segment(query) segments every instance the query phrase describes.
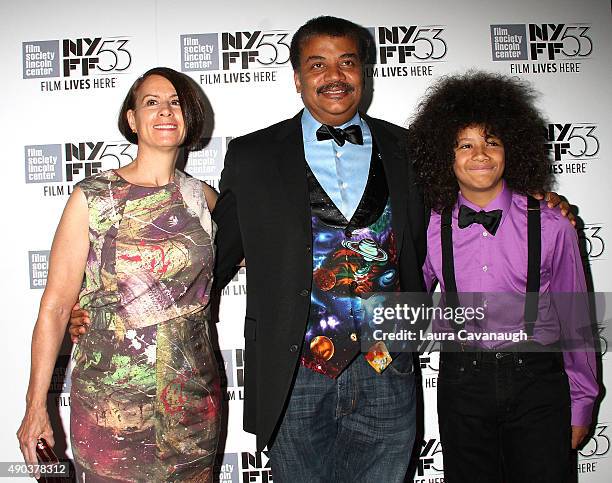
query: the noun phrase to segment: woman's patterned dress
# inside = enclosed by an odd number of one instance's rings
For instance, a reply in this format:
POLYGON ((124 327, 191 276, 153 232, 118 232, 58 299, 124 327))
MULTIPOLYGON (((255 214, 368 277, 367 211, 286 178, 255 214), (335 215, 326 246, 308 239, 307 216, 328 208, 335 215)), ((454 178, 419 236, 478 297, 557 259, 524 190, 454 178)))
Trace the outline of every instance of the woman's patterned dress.
POLYGON ((71 440, 79 479, 85 481, 212 481, 212 470, 217 444, 221 411, 218 368, 211 344, 208 326, 208 305, 214 260, 213 241, 214 226, 204 197, 201 182, 177 171, 173 182, 161 187, 143 187, 131 184, 112 171, 106 171, 78 183, 88 201, 90 248, 79 304, 90 313, 91 327, 75 350, 71 397, 71 440))

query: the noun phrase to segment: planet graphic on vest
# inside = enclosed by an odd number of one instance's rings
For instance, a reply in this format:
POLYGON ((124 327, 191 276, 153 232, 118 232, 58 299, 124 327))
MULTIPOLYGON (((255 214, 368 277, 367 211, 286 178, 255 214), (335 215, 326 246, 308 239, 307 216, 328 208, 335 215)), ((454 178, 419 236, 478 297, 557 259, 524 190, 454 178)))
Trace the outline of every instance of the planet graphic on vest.
POLYGON ((343 246, 361 255, 367 262, 373 261, 382 262, 387 261, 388 257, 387 253, 381 249, 375 241, 369 238, 368 238, 357 241, 342 241, 343 246))
POLYGON ((336 277, 335 273, 331 270, 323 268, 319 268, 314 271, 313 276, 314 281, 319 288, 324 291, 329 291, 335 286, 336 282, 336 277))
POLYGON ((310 349, 313 355, 326 361, 330 360, 334 356, 335 348, 333 342, 328 337, 324 336, 316 336, 311 340, 310 345, 310 349))

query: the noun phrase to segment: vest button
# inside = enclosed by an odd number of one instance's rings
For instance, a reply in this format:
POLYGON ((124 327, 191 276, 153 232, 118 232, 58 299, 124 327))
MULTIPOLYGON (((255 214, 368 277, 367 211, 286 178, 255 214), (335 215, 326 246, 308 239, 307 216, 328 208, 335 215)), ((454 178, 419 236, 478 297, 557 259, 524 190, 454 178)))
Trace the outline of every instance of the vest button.
POLYGON ((302 290, 301 290, 299 294, 304 297, 308 296, 310 292, 308 289, 304 289, 302 290))
POLYGON ((289 349, 292 353, 296 352, 298 350, 298 346, 294 344, 295 345, 291 345, 289 349))

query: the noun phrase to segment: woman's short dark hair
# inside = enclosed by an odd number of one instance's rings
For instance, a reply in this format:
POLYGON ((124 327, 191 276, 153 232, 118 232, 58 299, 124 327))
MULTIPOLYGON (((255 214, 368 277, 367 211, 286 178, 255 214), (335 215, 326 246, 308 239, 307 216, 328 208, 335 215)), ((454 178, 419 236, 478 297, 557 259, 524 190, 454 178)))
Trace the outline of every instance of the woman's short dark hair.
POLYGON ((453 169, 457 134, 465 127, 478 125, 484 127, 486 133, 497 136, 504 143, 505 159, 504 180, 509 188, 521 194, 547 191, 551 182, 550 159, 545 147, 545 121, 534 105, 536 94, 532 87, 524 81, 499 74, 471 71, 462 75, 444 77, 430 87, 417 109, 409 128, 407 141, 409 159, 414 160, 417 179, 423 188, 425 199, 434 210, 440 211, 455 204, 459 188, 453 169))
POLYGON ((158 75, 168 80, 174 87, 180 102, 182 112, 185 125, 186 135, 182 146, 189 150, 199 145, 205 126, 205 106, 195 82, 186 75, 166 67, 156 67, 147 71, 132 84, 123 102, 118 118, 118 128, 122 135, 131 143, 138 144, 138 135, 132 131, 127 119, 127 112, 135 108, 137 91, 144 81, 152 75, 158 75))
POLYGON ((324 35, 334 37, 350 37, 356 41, 358 48, 358 55, 362 64, 365 64, 369 49, 371 36, 365 28, 345 19, 329 16, 322 16, 311 19, 298 29, 292 38, 290 49, 290 59, 292 67, 294 71, 299 71, 300 63, 301 51, 305 42, 315 36, 324 35))

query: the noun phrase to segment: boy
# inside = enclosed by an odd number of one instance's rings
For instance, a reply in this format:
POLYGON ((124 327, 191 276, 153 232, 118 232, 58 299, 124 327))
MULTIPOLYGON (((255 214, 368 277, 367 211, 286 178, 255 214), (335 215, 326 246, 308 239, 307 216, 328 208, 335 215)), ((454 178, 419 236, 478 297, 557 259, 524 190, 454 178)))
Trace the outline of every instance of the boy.
POLYGON ((568 220, 527 194, 546 191, 550 181, 549 161, 543 144, 544 121, 533 105, 534 92, 518 80, 479 72, 443 79, 430 89, 410 127, 409 148, 420 183, 428 188, 424 195, 432 208, 428 232, 427 258, 424 267, 425 281, 431 291, 437 279, 448 301, 461 299, 456 292, 478 292, 486 315, 484 331, 473 325, 462 328, 489 334, 513 333, 524 336, 520 343, 492 338, 476 341, 458 337, 442 346, 438 387, 438 411, 446 482, 564 482, 569 473, 570 444, 574 449, 588 433, 594 401, 598 393, 594 353, 582 345, 562 354, 559 348, 570 331, 574 337, 578 334, 558 321, 567 312, 545 302, 560 293, 569 293, 558 300, 575 310, 576 295, 587 291, 575 231, 568 220), (510 302, 526 292, 530 293, 523 305, 510 302), (538 292, 541 302, 538 314, 538 301, 528 298, 538 292))

